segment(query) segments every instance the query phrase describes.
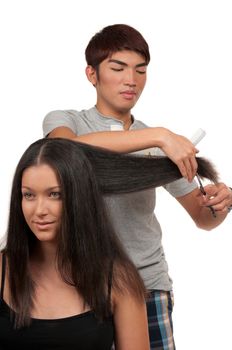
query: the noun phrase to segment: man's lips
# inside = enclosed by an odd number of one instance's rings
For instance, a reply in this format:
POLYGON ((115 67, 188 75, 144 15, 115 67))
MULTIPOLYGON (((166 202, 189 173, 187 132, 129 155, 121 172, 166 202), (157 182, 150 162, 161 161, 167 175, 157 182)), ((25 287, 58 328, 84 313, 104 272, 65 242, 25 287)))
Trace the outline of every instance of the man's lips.
POLYGON ((128 90, 120 92, 121 95, 128 99, 131 99, 135 97, 136 96, 136 92, 128 90))

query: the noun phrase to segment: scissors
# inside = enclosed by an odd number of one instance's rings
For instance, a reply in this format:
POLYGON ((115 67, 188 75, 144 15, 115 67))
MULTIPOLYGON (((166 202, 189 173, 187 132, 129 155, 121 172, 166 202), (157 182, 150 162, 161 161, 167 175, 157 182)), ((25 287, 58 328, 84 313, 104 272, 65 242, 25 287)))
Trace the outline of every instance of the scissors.
MULTIPOLYGON (((205 197, 206 193, 203 186, 201 179, 198 173, 196 173, 196 177, 198 181, 200 190, 203 195, 204 195, 205 197)), ((215 217, 217 216, 215 211, 213 207, 211 206, 207 206, 211 211, 211 212, 214 218, 215 217)))

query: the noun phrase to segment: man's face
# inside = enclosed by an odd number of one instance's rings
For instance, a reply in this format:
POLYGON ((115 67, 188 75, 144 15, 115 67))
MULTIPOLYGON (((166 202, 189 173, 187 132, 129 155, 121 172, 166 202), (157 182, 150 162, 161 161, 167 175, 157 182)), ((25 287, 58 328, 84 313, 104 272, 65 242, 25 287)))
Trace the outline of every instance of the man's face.
POLYGON ((143 90, 146 82, 146 73, 147 65, 143 57, 134 51, 124 50, 112 54, 112 55, 103 61, 101 63, 98 68, 98 75, 95 69, 92 71, 93 75, 89 80, 95 85, 97 93, 97 108, 102 114, 116 116, 116 117, 130 113, 131 108, 135 105, 143 90))

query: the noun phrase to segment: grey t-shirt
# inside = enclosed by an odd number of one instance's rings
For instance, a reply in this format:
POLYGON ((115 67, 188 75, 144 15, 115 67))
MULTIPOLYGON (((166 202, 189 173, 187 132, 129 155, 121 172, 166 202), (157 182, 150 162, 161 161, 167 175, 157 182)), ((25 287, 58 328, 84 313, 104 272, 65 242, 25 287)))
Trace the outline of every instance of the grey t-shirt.
MULTIPOLYGON (((172 281, 168 273, 168 267, 161 241, 162 237, 162 233, 160 225, 155 215, 156 193, 155 188, 134 193, 106 196, 105 198, 111 219, 115 229, 128 253, 137 267, 148 289, 156 289, 168 291, 172 289, 172 281)), ((95 107, 88 110, 77 111, 73 110, 59 110, 48 113, 45 117, 43 123, 43 133, 46 137, 55 127, 64 126, 70 128, 75 134, 80 135, 100 131, 108 131, 123 127, 123 123, 114 118, 101 115, 95 107)), ((172 196, 177 197, 182 196, 190 192, 198 186, 194 180, 191 184, 183 178, 165 186, 165 188, 172 196)), ((145 124, 138 120, 134 119, 132 124, 129 130, 148 128, 145 124)))

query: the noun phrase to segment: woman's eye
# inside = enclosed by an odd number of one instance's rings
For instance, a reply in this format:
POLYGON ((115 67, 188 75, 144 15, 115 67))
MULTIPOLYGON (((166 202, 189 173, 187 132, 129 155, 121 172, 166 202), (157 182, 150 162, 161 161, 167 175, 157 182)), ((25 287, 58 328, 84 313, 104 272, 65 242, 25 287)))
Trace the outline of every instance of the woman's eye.
POLYGON ((61 193, 59 192, 51 192, 50 195, 50 197, 57 199, 61 198, 61 193))
POLYGON ((23 198, 28 199, 29 200, 33 198, 33 194, 29 192, 26 192, 22 193, 23 198))

